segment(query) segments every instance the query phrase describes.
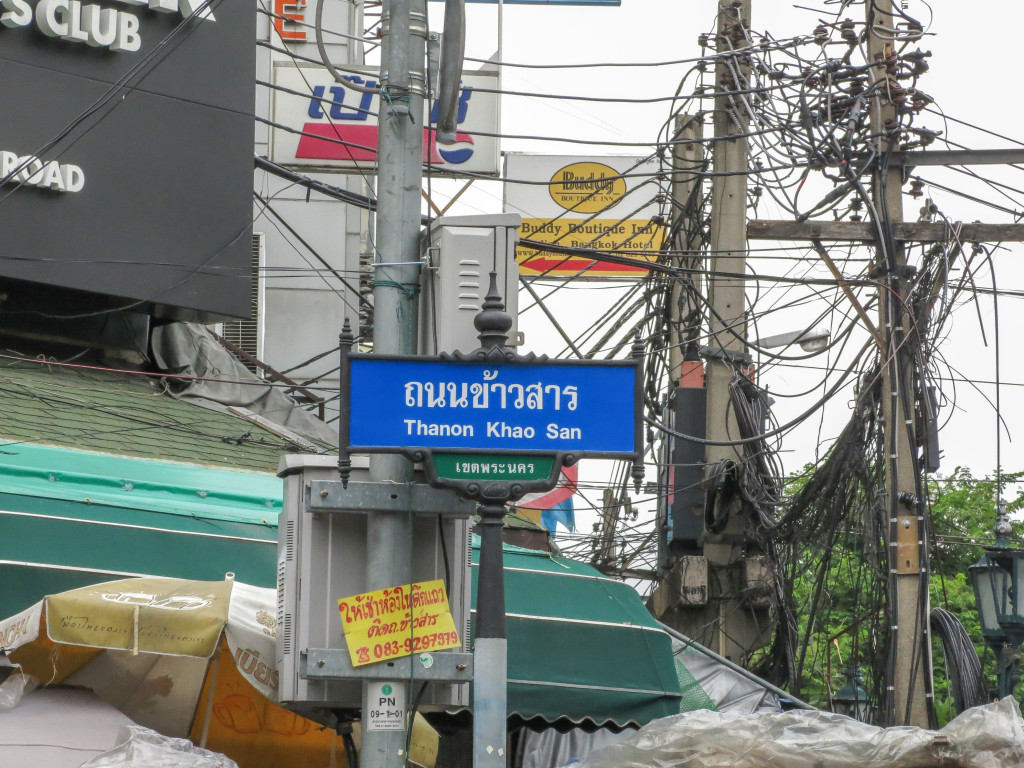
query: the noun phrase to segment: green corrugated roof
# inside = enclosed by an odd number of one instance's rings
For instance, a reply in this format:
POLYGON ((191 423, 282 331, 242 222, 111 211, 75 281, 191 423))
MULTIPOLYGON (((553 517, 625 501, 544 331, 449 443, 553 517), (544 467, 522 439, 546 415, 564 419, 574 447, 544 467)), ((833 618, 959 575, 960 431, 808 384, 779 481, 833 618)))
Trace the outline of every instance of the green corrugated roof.
MULTIPOLYGON (((606 577, 588 565, 546 553, 505 544, 503 550, 508 651, 508 714, 539 728, 546 723, 639 726, 655 718, 678 713, 682 697, 671 651, 671 640, 646 609, 636 591, 626 583, 606 577)), ((474 608, 476 604, 480 538, 474 535, 472 553, 474 608)))
POLYGON ((240 580, 262 586, 274 586, 276 554, 277 519, 282 507, 283 480, 271 474, 117 456, 65 448, 19 443, 0 449, 0 584, 0 615, 9 615, 30 605, 45 594, 130 575, 155 575, 199 579, 221 579, 226 571, 234 571, 240 580))
POLYGON ((20 361, 0 364, 0 451, 14 451, 18 443, 31 443, 167 461, 275 473, 281 453, 299 451, 295 445, 247 421, 168 396, 159 378, 127 373, 101 371, 20 361))
POLYGON ((0 497, 15 496, 84 503, 81 514, 91 518, 93 510, 101 506, 178 516, 167 524, 171 527, 189 531, 195 521, 202 521, 197 530, 208 530, 208 521, 274 525, 282 507, 283 480, 269 473, 242 471, 134 458, 30 444, 8 445, 0 455, 0 497))

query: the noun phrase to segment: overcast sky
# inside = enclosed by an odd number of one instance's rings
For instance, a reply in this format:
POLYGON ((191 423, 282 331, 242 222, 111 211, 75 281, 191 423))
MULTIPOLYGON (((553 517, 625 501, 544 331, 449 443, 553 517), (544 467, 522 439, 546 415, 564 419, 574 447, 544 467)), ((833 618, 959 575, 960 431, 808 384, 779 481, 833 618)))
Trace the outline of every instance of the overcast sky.
MULTIPOLYGON (((1023 139, 1018 81, 1020 32, 1024 27, 1024 3, 990 0, 968 6, 948 0, 907 0, 906 11, 925 23, 927 34, 919 46, 932 54, 929 72, 918 84, 947 115, 1017 139, 1005 141, 931 115, 916 121, 967 147, 1020 147, 1023 139)), ((631 63, 671 61, 699 56, 698 34, 713 30, 717 4, 714 0, 623 0, 620 8, 587 7, 505 6, 501 59, 515 63, 631 63)), ((949 366, 942 375, 979 382, 943 381, 943 393, 950 399, 941 414, 942 473, 964 464, 978 475, 993 472, 996 462, 995 373, 995 322, 991 295, 957 309, 941 351, 949 366)), ((567 137, 597 141, 654 143, 670 112, 668 102, 646 105, 506 97, 502 109, 502 132, 507 135, 567 137)), ((672 95, 691 64, 654 67, 620 67, 558 70, 505 68, 502 87, 506 90, 603 98, 615 97, 652 98, 672 95)), ((999 300, 1003 431, 1002 464, 1005 470, 1024 470, 1024 366, 1017 351, 1024 328, 1024 299, 1005 296, 999 300)), ((786 471, 796 471, 826 448, 848 419, 850 396, 840 395, 782 441, 782 455, 786 471)), ((822 369, 786 367, 768 370, 759 382, 777 395, 776 416, 784 423, 821 396, 822 369), (805 397, 785 397, 812 388, 805 397)), ((835 10, 835 0, 806 3, 818 13, 775 0, 753 0, 752 27, 780 38, 811 34, 823 9, 835 10)), ((584 329, 611 304, 618 292, 605 286, 582 284, 560 292, 550 307, 570 333, 584 329)), ((920 175, 1014 210, 1024 210, 1024 194, 985 185, 953 171, 930 169, 920 175)), ((467 56, 487 59, 498 51, 497 8, 470 4, 467 56)), ((934 188, 927 192, 951 221, 1013 222, 1013 215, 976 205, 934 188)), ((505 139, 502 150, 556 154, 647 154, 642 148, 577 146, 560 142, 505 139)), ((995 251, 993 261, 1000 290, 1024 289, 1021 246, 1012 244, 995 251)), ((563 345, 541 314, 533 309, 519 318, 530 350, 555 354, 563 345)), ((502 191, 498 183, 480 183, 451 210, 455 214, 500 212, 502 191)), ((814 318, 808 307, 764 317, 757 330, 762 335, 800 329, 814 318)), ((979 174, 1014 188, 1024 188, 1024 170, 983 165, 975 169, 979 174)), ((916 220, 922 201, 904 197, 905 219, 916 220)), ((980 287, 992 287, 992 272, 983 264, 973 276, 980 287)), ((441 203, 460 184, 452 182, 433 186, 441 203)), ((763 274, 781 274, 778 262, 751 265, 763 274)), ((430 3, 431 26, 441 25, 442 4, 430 3)), ((864 8, 857 4, 842 14, 861 22, 864 8)), ((766 205, 759 218, 781 218, 783 214, 766 205)), ((603 470, 594 467, 583 474, 597 479, 603 470)), ((818 357, 810 365, 823 367, 828 361, 818 357)))

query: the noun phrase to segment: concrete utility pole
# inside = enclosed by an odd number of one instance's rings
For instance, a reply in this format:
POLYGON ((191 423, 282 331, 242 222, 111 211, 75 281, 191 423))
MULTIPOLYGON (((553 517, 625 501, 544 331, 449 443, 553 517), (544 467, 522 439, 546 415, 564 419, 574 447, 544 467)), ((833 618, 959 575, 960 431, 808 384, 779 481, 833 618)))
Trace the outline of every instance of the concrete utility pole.
MULTIPOLYGON (((749 110, 744 93, 749 90, 749 61, 744 57, 722 55, 748 45, 746 30, 750 29, 751 0, 720 2, 717 24, 715 86, 714 132, 712 196, 708 296, 710 312, 706 375, 707 397, 705 479, 709 485, 718 479, 720 461, 742 462, 740 446, 714 444, 738 439, 740 433, 729 402, 729 385, 746 356, 746 331, 745 280, 741 277, 723 277, 716 273, 745 274, 747 247, 746 232, 748 141, 749 110)), ((767 642, 767 627, 756 621, 741 606, 741 589, 748 579, 744 571, 747 566, 740 543, 747 522, 734 513, 720 535, 705 532, 703 546, 709 572, 717 572, 720 577, 709 580, 709 597, 717 615, 708 619, 714 624, 711 647, 721 655, 745 664, 745 655, 767 642)), ((738 502, 732 512, 739 512, 738 502)))
MULTIPOLYGON (((704 163, 702 117, 690 115, 678 115, 675 120, 672 191, 674 227, 681 221, 680 232, 671 244, 672 249, 682 252, 672 258, 675 266, 699 271, 701 265, 699 252, 701 199, 699 175, 704 163)), ((683 377, 685 348, 688 342, 698 342, 701 328, 699 309, 690 291, 683 291, 681 280, 691 280, 694 291, 700 291, 700 274, 694 270, 686 277, 678 278, 671 288, 669 312, 669 379, 672 386, 677 385, 683 377)))
MULTIPOLYGON (((918 496, 913 404, 913 320, 905 310, 910 281, 906 272, 907 261, 904 243, 893 238, 879 243, 876 259, 878 275, 887 281, 890 290, 879 292, 880 325, 885 347, 882 370, 882 408, 884 439, 886 508, 890 516, 889 537, 890 582, 895 603, 890 605, 895 659, 895 677, 887 683, 886 715, 892 723, 928 727, 928 698, 931 694, 930 632, 928 618, 927 559, 921 556, 927 544, 922 503, 918 496)), ((892 41, 896 33, 892 0, 875 0, 867 5, 867 41, 868 63, 873 65, 871 80, 878 85, 870 104, 871 131, 881 159, 899 136, 899 122, 891 94, 899 86, 895 80, 896 56, 892 41)), ((902 222, 902 167, 881 165, 872 177, 872 197, 875 219, 893 224, 902 222)))
MULTIPOLYGON (((425 94, 425 51, 427 24, 423 10, 414 10, 412 0, 384 0, 382 22, 382 89, 377 180, 376 272, 374 278, 374 353, 416 354, 417 289, 419 284, 420 193, 422 182, 423 102, 425 94)), ((411 510, 400 512, 370 512, 367 534, 367 591, 411 583, 413 514, 411 510)), ((373 689, 379 690, 379 681, 363 683, 364 724, 360 760, 361 768, 404 768, 406 761, 407 730, 371 730, 365 716, 372 706, 369 697, 373 689)), ((371 481, 404 484, 411 482, 412 464, 400 455, 372 455, 370 461, 371 481)), ((405 681, 395 680, 389 683, 407 708, 413 703, 405 681)))
MULTIPOLYGON (((676 115, 672 154, 673 160, 672 265, 690 271, 677 276, 671 287, 667 309, 669 332, 669 409, 679 408, 678 397, 689 396, 698 400, 705 395, 704 363, 697 357, 703 326, 703 308, 698 300, 702 287, 703 254, 701 250, 703 198, 700 173, 704 170, 703 117, 699 115, 676 115)), ((665 453, 667 465, 660 481, 666 489, 664 525, 672 528, 672 542, 665 531, 665 550, 659 553, 659 568, 664 570, 649 603, 650 609, 659 620, 703 644, 710 639, 705 634, 706 623, 715 621, 717 613, 708 608, 708 568, 700 543, 704 521, 703 511, 704 445, 676 441, 665 453)), ((706 427, 701 403, 693 412, 693 424, 700 424, 700 428, 688 430, 701 433, 706 427)), ((673 421, 675 428, 685 430, 677 421, 673 421)))
POLYGON ((617 497, 615 491, 606 488, 603 493, 599 541, 592 557, 592 563, 595 567, 611 569, 616 565, 616 556, 615 535, 618 525, 619 517, 622 510, 623 500, 617 497))

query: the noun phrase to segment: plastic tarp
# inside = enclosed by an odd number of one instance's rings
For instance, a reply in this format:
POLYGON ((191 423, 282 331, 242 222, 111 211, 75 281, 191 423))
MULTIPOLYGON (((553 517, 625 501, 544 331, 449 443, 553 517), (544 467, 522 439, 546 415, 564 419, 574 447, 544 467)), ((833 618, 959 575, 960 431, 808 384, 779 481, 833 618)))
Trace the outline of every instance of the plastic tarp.
POLYGON ((634 734, 635 730, 625 730, 616 733, 604 728, 588 733, 578 727, 562 733, 550 728, 540 732, 525 730, 520 736, 512 762, 513 768, 551 768, 575 764, 593 752, 626 740, 634 734))
POLYGON ((938 732, 912 727, 879 728, 839 715, 814 710, 749 714, 703 710, 671 716, 650 723, 623 742, 592 753, 579 768, 823 768, 921 768, 932 765, 947 768, 1016 768, 1024 765, 1024 730, 1017 701, 1009 697, 999 702, 967 710, 938 732))
POLYGON ((163 736, 155 731, 136 725, 127 725, 120 730, 118 743, 114 748, 83 763, 80 768, 239 768, 236 763, 223 755, 197 747, 188 740, 163 736))
POLYGON ((745 714, 764 710, 775 711, 780 710, 778 697, 767 689, 753 675, 745 676, 733 670, 702 652, 693 643, 687 644, 673 638, 673 653, 684 699, 680 712, 706 709, 745 714))
MULTIPOLYGON (((133 723, 128 717, 86 689, 53 688, 28 692, 13 709, 0 711, 0 764, 5 768, 78 768, 83 762, 108 750, 117 743, 118 732, 121 727, 133 723)), ((14 674, 9 680, 17 680, 14 674)))
POLYGON ((195 380, 172 384, 172 395, 221 412, 230 413, 229 407, 243 408, 300 436, 330 445, 337 445, 337 431, 302 408, 272 385, 256 377, 212 337, 202 325, 190 323, 172 323, 153 328, 151 342, 155 363, 166 373, 193 376, 195 380))
MULTIPOLYGON (((703 652, 698 644, 684 642, 672 637, 672 647, 681 695, 678 711, 687 712, 702 709, 747 714, 760 711, 779 711, 778 697, 770 691, 752 674, 743 674, 726 666, 703 652)), ((520 735, 513 763, 516 768, 552 768, 584 759, 594 751, 624 741, 636 731, 626 730, 617 734, 602 728, 588 733, 578 727, 563 733, 551 728, 539 732, 527 730, 520 735)))

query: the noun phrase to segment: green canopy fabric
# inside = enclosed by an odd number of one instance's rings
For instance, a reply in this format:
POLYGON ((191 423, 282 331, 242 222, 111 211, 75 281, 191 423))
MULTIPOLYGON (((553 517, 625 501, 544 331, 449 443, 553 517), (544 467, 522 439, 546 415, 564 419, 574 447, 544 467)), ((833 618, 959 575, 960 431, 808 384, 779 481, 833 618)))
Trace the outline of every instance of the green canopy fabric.
MULTIPOLYGON (((0 617, 12 616, 48 595, 109 580, 135 576, 162 576, 217 581, 231 570, 239 581, 262 587, 276 586, 277 518, 282 502, 282 480, 270 474, 132 458, 64 448, 21 444, 0 460, 0 617)), ((581 563, 506 544, 505 561, 510 716, 537 726, 604 725, 615 727, 637 725, 680 711, 681 694, 669 637, 655 623, 632 588, 581 563)), ((474 546, 472 563, 477 564, 479 552, 474 546)))
MULTIPOLYGON (((583 563, 505 544, 504 559, 508 648, 508 714, 534 727, 603 726, 617 728, 641 725, 653 719, 679 713, 682 697, 669 637, 657 624, 631 586, 607 577, 583 563)), ((474 539, 473 556, 474 607, 479 557, 479 542, 474 539)))
POLYGON ((230 570, 241 581, 266 588, 275 586, 277 542, 277 518, 282 506, 283 481, 271 474, 123 457, 56 447, 21 444, 6 449, 0 459, 0 580, 0 616, 10 616, 49 595, 96 583, 135 576, 162 576, 218 581, 230 570))

